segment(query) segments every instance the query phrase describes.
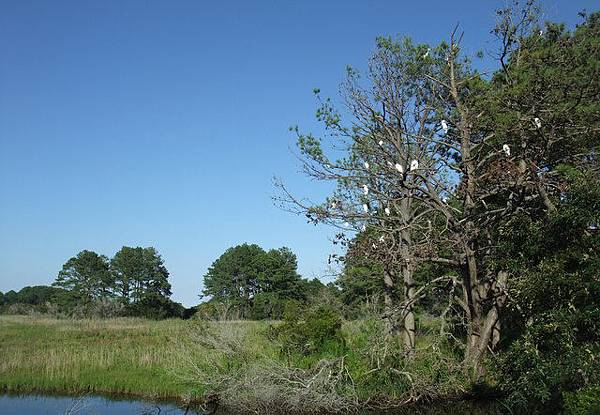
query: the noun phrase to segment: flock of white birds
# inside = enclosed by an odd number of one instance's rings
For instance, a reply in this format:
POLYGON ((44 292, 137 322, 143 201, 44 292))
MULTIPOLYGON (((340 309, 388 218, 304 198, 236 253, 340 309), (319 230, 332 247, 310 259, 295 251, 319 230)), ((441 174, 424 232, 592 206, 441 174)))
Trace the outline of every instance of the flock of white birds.
MULTIPOLYGON (((419 169, 419 164, 418 160, 414 159, 410 162, 409 171, 415 171, 419 169)), ((440 124, 445 135, 450 129, 448 122, 446 120, 442 120, 440 124)), ((511 152, 510 146, 507 144, 503 144, 502 150, 508 158, 510 156, 511 152)), ((400 174, 404 174, 404 168, 400 163, 396 163, 393 166, 400 174)), ((542 127, 542 121, 537 117, 532 120, 538 129, 542 127)), ((370 189, 366 183, 362 187, 364 196, 369 195, 370 189)), ((363 212, 368 213, 369 211, 369 205, 366 203, 362 203, 363 212)), ((386 215, 390 216, 391 212, 390 207, 385 207, 384 211, 386 215)), ((371 168, 369 162, 365 161, 364 166, 367 171, 371 168)), ((331 206, 334 210, 337 206, 336 201, 332 201, 331 206)), ((343 226, 347 228, 351 225, 346 221, 343 226)), ((361 228, 362 232, 366 230, 366 226, 363 224, 361 228)), ((385 143, 381 140, 377 143, 381 146, 385 143)), ((428 56, 430 50, 428 49, 424 57, 428 56)), ((392 162, 388 161, 388 166, 392 167, 392 162)), ((385 239, 383 236, 379 238, 381 242, 385 239)), ((374 243, 373 245, 374 249, 376 247, 374 243)))

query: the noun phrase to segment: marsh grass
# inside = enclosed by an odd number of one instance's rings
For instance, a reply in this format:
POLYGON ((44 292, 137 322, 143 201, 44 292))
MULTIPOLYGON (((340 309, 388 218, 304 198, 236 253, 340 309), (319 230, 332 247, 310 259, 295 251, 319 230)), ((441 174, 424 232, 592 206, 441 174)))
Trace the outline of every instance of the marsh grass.
POLYGON ((32 392, 80 394, 120 394, 155 399, 177 399, 183 401, 198 401, 207 396, 217 395, 226 406, 264 411, 283 408, 289 412, 347 412, 360 407, 391 407, 402 403, 457 396, 468 388, 469 380, 464 376, 456 350, 438 334, 439 328, 435 320, 423 318, 421 324, 421 335, 414 359, 406 359, 400 345, 386 339, 381 322, 376 319, 344 322, 342 331, 347 343, 343 350, 325 343, 319 352, 308 355, 285 355, 281 353, 281 345, 269 335, 272 322, 242 321, 211 322, 194 320, 167 320, 159 321, 131 318, 76 320, 53 319, 41 316, 0 316, 0 389, 13 392, 32 392))
POLYGON ((178 363, 172 352, 172 338, 185 332, 186 322, 175 320, 156 321, 128 318, 121 318, 102 320, 59 320, 42 317, 0 316, 0 387, 7 391, 37 391, 71 393, 87 392, 125 394, 159 398, 176 397, 187 397, 189 388, 171 375, 170 371, 178 363))

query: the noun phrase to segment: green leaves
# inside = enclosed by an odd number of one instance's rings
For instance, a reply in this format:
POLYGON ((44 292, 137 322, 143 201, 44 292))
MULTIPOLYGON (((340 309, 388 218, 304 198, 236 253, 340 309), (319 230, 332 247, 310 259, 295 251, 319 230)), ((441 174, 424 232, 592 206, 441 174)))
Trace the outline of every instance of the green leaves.
POLYGON ((303 299, 302 280, 297 272, 297 260, 295 255, 287 248, 274 249, 269 251, 265 251, 257 245, 243 244, 230 248, 213 263, 204 277, 204 287, 203 295, 212 297, 211 301, 227 304, 243 318, 253 317, 258 319, 267 318, 278 318, 282 314, 284 301, 291 299, 303 299))
POLYGON ((98 298, 112 295, 112 289, 114 281, 109 269, 109 262, 107 257, 98 254, 92 251, 83 250, 74 257, 70 258, 64 265, 53 285, 59 287, 74 291, 80 295, 84 301, 90 301, 98 298))

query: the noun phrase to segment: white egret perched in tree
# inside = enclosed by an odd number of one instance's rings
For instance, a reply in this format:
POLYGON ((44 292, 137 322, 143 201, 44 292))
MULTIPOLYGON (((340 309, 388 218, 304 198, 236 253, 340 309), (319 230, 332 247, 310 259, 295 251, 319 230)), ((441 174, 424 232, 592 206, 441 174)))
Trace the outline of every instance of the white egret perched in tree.
POLYGON ((400 173, 403 173, 403 168, 401 164, 397 163, 395 165, 396 170, 400 173))
POLYGON ((383 145, 383 140, 381 140, 377 143, 381 146, 383 145))
POLYGON ((368 213, 369 209, 367 204, 363 204, 362 207, 363 205, 363 209, 365 213, 368 213))
POLYGON ((428 48, 424 55, 421 57, 426 58, 429 56, 431 49, 432 48, 428 48))
POLYGON ((419 166, 418 160, 414 159, 416 160, 412 160, 410 166, 410 171, 418 170, 419 166))
POLYGON ((364 163, 365 170, 366 169, 368 170, 370 166, 370 165, 366 160, 364 163))
POLYGON ((386 207, 384 210, 386 214, 387 215, 389 216, 391 212, 390 211, 389 207, 386 207))
POLYGON ((447 133, 449 129, 449 128, 448 124, 446 120, 442 120, 441 123, 442 128, 445 134, 446 133, 447 133))
POLYGON ((537 129, 538 127, 538 129, 542 127, 542 123, 540 119, 536 117, 535 119, 534 117, 534 122, 536 126, 537 129))
POLYGON ((369 189, 367 185, 363 185, 363 191, 364 195, 368 195, 369 191, 369 189))
POLYGON ((510 146, 509 148, 508 144, 504 144, 502 148, 502 149, 506 155, 506 156, 510 156, 510 151, 511 153, 510 146))

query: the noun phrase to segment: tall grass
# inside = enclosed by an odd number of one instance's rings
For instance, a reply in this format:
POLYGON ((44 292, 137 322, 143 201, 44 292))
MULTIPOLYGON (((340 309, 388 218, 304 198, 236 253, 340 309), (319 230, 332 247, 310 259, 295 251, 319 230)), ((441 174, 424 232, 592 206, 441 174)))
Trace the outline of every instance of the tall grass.
MULTIPOLYGON (((12 316, 0 316, 0 389, 17 392, 36 391, 70 393, 80 393, 84 392, 125 394, 156 398, 170 398, 189 399, 194 398, 202 392, 179 376, 182 363, 175 351, 178 339, 187 337, 193 322, 178 320, 156 321, 132 318, 121 318, 98 320, 62 320, 40 317, 12 316)), ((251 331, 258 323, 236 323, 242 331, 251 331)), ((235 321, 213 324, 236 325, 235 321)), ((204 358, 200 352, 197 357, 200 361, 204 358)))
POLYGON ((467 390, 469 382, 461 368, 459 356, 438 334, 439 330, 435 321, 423 319, 415 356, 409 360, 404 356, 401 345, 387 340, 381 321, 375 319, 343 323, 342 331, 347 343, 344 348, 324 346, 322 350, 309 356, 283 354, 277 340, 269 337, 269 322, 241 321, 208 322, 173 320, 156 321, 132 318, 121 318, 98 320, 66 320, 27 316, 0 316, 0 389, 18 392, 40 392, 123 394, 155 399, 174 398, 184 401, 195 401, 212 394, 218 395, 222 403, 229 407, 251 409, 261 412, 283 408, 293 412, 320 411, 347 411, 366 406, 393 406, 406 402, 458 396, 467 390))

